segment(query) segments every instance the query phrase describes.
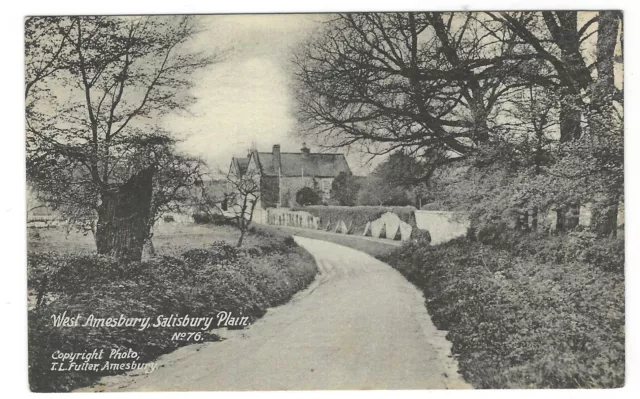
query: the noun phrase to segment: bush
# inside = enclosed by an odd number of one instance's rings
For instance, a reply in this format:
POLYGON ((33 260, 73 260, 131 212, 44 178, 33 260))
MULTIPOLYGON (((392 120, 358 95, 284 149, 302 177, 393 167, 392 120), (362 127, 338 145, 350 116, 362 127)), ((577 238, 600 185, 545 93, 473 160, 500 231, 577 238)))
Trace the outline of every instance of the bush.
POLYGON ((316 205, 320 204, 321 200, 320 196, 316 191, 309 187, 304 187, 296 193, 296 202, 303 206, 312 205, 316 205))
MULTIPOLYGON (((267 308, 283 304, 294 294, 312 282, 316 272, 315 260, 305 251, 296 245, 291 237, 284 238, 259 232, 265 239, 261 248, 239 249, 225 242, 215 242, 210 249, 195 249, 184 252, 180 257, 165 256, 153 258, 148 261, 123 264, 109 257, 94 255, 79 256, 48 253, 28 255, 28 286, 32 292, 41 289, 46 281, 47 299, 41 305, 29 311, 29 352, 30 384, 33 391, 43 392, 66 391, 93 383, 105 373, 85 372, 50 372, 52 353, 57 350, 80 352, 93 349, 132 348, 141 354, 139 362, 147 362, 186 343, 171 341, 172 332, 189 330, 150 328, 141 332, 131 328, 57 328, 52 326, 51 316, 63 313, 88 315, 92 313, 97 317, 116 317, 122 314, 132 317, 154 317, 161 315, 215 316, 220 310, 230 312, 237 316, 247 316, 251 322, 262 316, 267 308)), ((217 335, 203 334, 206 340, 217 340, 217 335)))
POLYGON ((408 244, 384 259, 424 291, 428 309, 437 328, 448 330, 447 338, 453 342, 452 350, 458 357, 461 374, 477 388, 555 388, 618 387, 624 385, 624 279, 617 273, 610 273, 590 264, 574 261, 551 264, 516 256, 512 252, 460 239, 432 248, 421 244, 408 244))
POLYGON ((587 230, 579 230, 564 234, 559 234, 551 236, 545 233, 531 233, 512 231, 508 234, 501 235, 501 239, 496 241, 493 246, 510 252, 514 255, 529 258, 533 258, 543 263, 558 264, 577 261, 611 272, 623 274, 625 257, 624 250, 624 240, 617 238, 600 238, 594 233, 587 230))
POLYGON ((449 209, 450 208, 440 203, 434 202, 430 203, 429 203, 422 205, 421 210, 430 211, 448 211, 449 209))
POLYGON ((197 212, 198 213, 194 213, 192 217, 193 217, 194 223, 199 224, 207 224, 211 222, 211 218, 209 214, 197 212))
POLYGON ((197 213, 193 214, 194 223, 199 224, 211 224, 220 226, 223 225, 228 225, 235 226, 235 221, 224 216, 224 215, 219 214, 197 213))
POLYGON ((344 172, 340 172, 337 177, 333 180, 331 190, 331 201, 336 201, 335 205, 350 206, 354 206, 356 203, 360 186, 360 178, 353 176, 344 172))

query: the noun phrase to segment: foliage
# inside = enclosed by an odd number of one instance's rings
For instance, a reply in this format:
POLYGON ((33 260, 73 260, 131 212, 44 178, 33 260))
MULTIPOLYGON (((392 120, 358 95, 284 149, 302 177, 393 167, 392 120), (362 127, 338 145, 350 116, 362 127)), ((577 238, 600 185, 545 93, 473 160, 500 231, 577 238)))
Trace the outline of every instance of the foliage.
POLYGON ((624 274, 625 258, 625 249, 624 240, 616 238, 600 238, 593 232, 586 230, 578 230, 565 234, 550 236, 542 233, 534 234, 512 234, 508 237, 498 242, 497 247, 508 251, 516 256, 534 259, 545 264, 561 264, 576 261, 613 273, 624 274))
POLYGON ((378 165, 369 177, 361 178, 356 201, 358 205, 403 206, 419 204, 423 201, 432 199, 426 184, 433 172, 431 168, 419 160, 401 151, 395 151, 386 160, 378 165))
POLYGON ((360 179, 344 172, 340 172, 337 177, 333 180, 331 190, 331 200, 337 200, 338 204, 336 205, 347 206, 355 206, 358 196, 358 192, 360 188, 360 179))
MULTIPOLYGON (((621 274, 603 270, 602 266, 586 263, 588 256, 566 257, 552 264, 530 257, 516 256, 513 252, 459 239, 436 247, 410 243, 384 259, 424 291, 427 307, 437 327, 448 331, 447 338, 453 342, 452 352, 456 355, 463 376, 477 388, 570 388, 621 387, 625 380, 624 280, 621 274)), ((604 257, 614 246, 600 252, 604 257)), ((622 263, 609 269, 622 270, 622 263)), ((547 245, 555 245, 556 241, 546 239, 547 245)), ((624 250, 619 247, 613 251, 622 254, 624 250)), ((618 256, 615 262, 624 262, 618 256)), ((540 248, 547 255, 551 252, 540 248)))
MULTIPOLYGON (((165 256, 125 265, 115 259, 99 255, 76 256, 51 253, 30 254, 28 258, 29 284, 30 290, 45 289, 47 300, 29 312, 29 360, 31 389, 39 392, 66 391, 93 383, 102 373, 50 371, 52 353, 56 350, 72 349, 75 353, 94 349, 133 348, 141 354, 140 362, 147 362, 184 344, 170 340, 175 329, 150 328, 141 332, 130 328, 54 328, 50 317, 64 312, 86 316, 92 313, 98 317, 112 317, 122 314, 132 317, 144 317, 174 314, 196 316, 215 316, 218 311, 226 311, 238 316, 247 316, 252 321, 262 316, 267 308, 283 304, 296 292, 306 287, 315 278, 316 266, 312 257, 296 245, 290 237, 286 239, 261 232, 263 245, 246 250, 237 248, 224 242, 214 242, 209 250, 197 249, 187 251, 178 257, 165 256), (49 284, 42 285, 46 275, 49 284)), ((218 340, 214 332, 203 334, 206 340, 218 340)))
POLYGON ((171 133, 163 130, 159 124, 160 119, 169 113, 187 109, 196 99, 188 93, 193 84, 189 77, 194 71, 215 61, 216 57, 186 51, 186 44, 198 29, 192 17, 140 16, 74 16, 70 17, 29 17, 25 23, 25 57, 26 71, 25 84, 27 135, 27 178, 43 204, 58 210, 77 226, 94 231, 99 252, 117 255, 140 252, 141 246, 151 233, 150 226, 164 211, 177 210, 186 190, 199 182, 200 161, 178 153, 171 133), (145 210, 128 216, 127 210, 134 205, 124 198, 131 196, 124 187, 136 184, 142 175, 153 181, 153 195, 138 198, 137 205, 145 210), (116 243, 117 248, 111 248, 110 239, 116 243))
POLYGON ((316 205, 320 204, 321 200, 320 195, 316 191, 309 187, 304 187, 296 193, 296 203, 303 206, 312 205, 316 205))
POLYGON ((432 172, 428 165, 424 163, 423 159, 418 159, 411 155, 401 150, 390 153, 388 158, 374 169, 373 174, 381 178, 385 181, 401 187, 408 188, 428 180, 432 172))
POLYGON ((358 205, 367 206, 405 206, 410 205, 414 202, 408 197, 407 191, 403 188, 383 179, 384 178, 373 175, 365 178, 360 188, 357 201, 358 205))
POLYGON ((299 115, 304 134, 320 135, 329 147, 361 148, 374 156, 392 154, 378 174, 383 179, 370 181, 362 188, 362 203, 400 203, 393 184, 424 184, 414 198, 440 202, 452 209, 470 211, 477 228, 501 231, 501 225, 513 225, 509 217, 527 212, 545 214, 555 206, 562 217, 563 209, 590 202, 594 204, 593 230, 602 237, 616 234, 616 209, 623 198, 623 93, 619 70, 622 60, 622 14, 616 11, 582 12, 575 11, 539 12, 512 12, 341 14, 327 22, 322 30, 303 44, 295 59, 299 115))

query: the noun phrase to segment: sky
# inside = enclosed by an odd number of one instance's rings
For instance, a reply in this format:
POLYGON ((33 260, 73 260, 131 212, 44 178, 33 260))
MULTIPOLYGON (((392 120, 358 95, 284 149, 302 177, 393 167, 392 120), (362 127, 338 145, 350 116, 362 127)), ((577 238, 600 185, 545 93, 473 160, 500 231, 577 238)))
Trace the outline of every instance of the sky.
MULTIPOLYGON (((197 72, 194 76, 195 86, 191 93, 199 99, 188 114, 176 116, 172 115, 164 121, 165 126, 185 140, 180 146, 185 152, 203 157, 214 172, 227 170, 231 156, 245 156, 253 142, 259 151, 271 151, 273 144, 280 144, 283 152, 298 152, 303 140, 297 135, 292 88, 292 68, 291 61, 294 49, 326 20, 330 18, 330 14, 290 14, 246 15, 202 15, 197 17, 203 29, 189 44, 191 50, 215 53, 222 48, 227 50, 224 60, 197 72)), ((363 155, 352 152, 345 154, 354 173, 360 175, 368 174, 380 160, 367 163, 363 155)), ((581 25, 592 17, 592 13, 582 12, 579 16, 581 25)), ((306 143, 312 151, 320 149, 312 143, 306 143)), ((621 65, 616 75, 621 84, 621 65)), ((594 43, 584 43, 590 50, 594 43)))
MULTIPOLYGON (((279 15, 210 15, 197 17, 204 30, 188 44, 193 50, 215 52, 221 49, 227 49, 224 60, 197 72, 194 76, 195 87, 191 91, 199 100, 190 108, 191 114, 172 115, 164 121, 165 126, 185 139, 180 148, 191 154, 201 156, 209 165, 214 172, 220 169, 227 171, 232 155, 245 156, 253 142, 259 151, 271 151, 273 144, 280 144, 282 152, 298 152, 304 142, 297 134, 293 103, 291 60, 295 47, 312 33, 329 16, 325 14, 283 14, 279 15)), ((369 166, 361 167, 361 157, 353 154, 348 157, 353 173, 364 174, 369 171, 369 166)), ((320 149, 312 143, 306 143, 314 152, 320 149)))
MULTIPOLYGON (((331 14, 303 14, 229 15, 200 15, 195 17, 201 30, 186 46, 182 51, 203 52, 207 54, 225 54, 219 62, 197 71, 192 76, 194 86, 190 93, 198 99, 188 112, 171 113, 161 121, 165 128, 181 139, 180 148, 184 153, 202 157, 215 174, 225 174, 232 156, 246 156, 248 149, 254 145, 260 151, 271 151, 273 144, 280 144, 282 152, 298 152, 303 143, 294 114, 295 106, 292 87, 294 67, 291 63, 295 49, 326 21, 331 18, 331 14)), ((367 175, 382 159, 372 160, 365 155, 343 149, 352 170, 356 175, 367 175)), ((583 43, 585 59, 592 63, 596 38, 595 34, 583 43)), ((73 89, 64 84, 59 87, 51 86, 59 97, 71 96, 73 89)), ((622 64, 616 64, 616 84, 622 85, 622 64)), ((590 12, 580 12, 580 27, 594 15, 590 12)), ((316 142, 306 142, 312 151, 321 151, 316 142)), ((593 24, 588 32, 597 28, 593 24)))

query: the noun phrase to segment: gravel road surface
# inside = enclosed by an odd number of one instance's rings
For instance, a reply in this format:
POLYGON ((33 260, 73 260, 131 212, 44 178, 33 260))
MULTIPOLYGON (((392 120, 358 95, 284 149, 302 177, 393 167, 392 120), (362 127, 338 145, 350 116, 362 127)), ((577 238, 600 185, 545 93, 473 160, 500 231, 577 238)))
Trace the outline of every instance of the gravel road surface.
POLYGON ((429 318, 421 292, 390 266, 364 253, 329 242, 295 236, 296 241, 315 257, 319 267, 319 273, 314 283, 307 289, 299 293, 287 304, 270 310, 263 318, 245 330, 223 331, 224 341, 193 345, 179 349, 158 359, 160 368, 149 374, 140 373, 102 378, 100 385, 86 390, 97 391, 177 391, 353 389, 448 389, 471 388, 458 374, 456 362, 450 356, 450 343, 444 338, 445 332, 436 329, 429 318))

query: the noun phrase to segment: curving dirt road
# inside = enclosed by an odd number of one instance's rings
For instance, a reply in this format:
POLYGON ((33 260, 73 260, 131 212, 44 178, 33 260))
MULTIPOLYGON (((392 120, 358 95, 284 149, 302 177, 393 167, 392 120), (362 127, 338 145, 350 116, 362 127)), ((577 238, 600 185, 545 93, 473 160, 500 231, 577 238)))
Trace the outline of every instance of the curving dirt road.
POLYGON ((391 267, 365 254, 336 244, 295 236, 296 241, 314 255, 319 266, 319 274, 312 286, 295 296, 290 303, 271 310, 260 320, 246 330, 228 332, 224 341, 184 347, 159 359, 160 368, 150 374, 128 375, 104 378, 93 390, 156 391, 356 389, 436 389, 471 388, 458 374, 455 362, 450 356, 450 344, 431 322, 425 308, 422 294, 391 267))

